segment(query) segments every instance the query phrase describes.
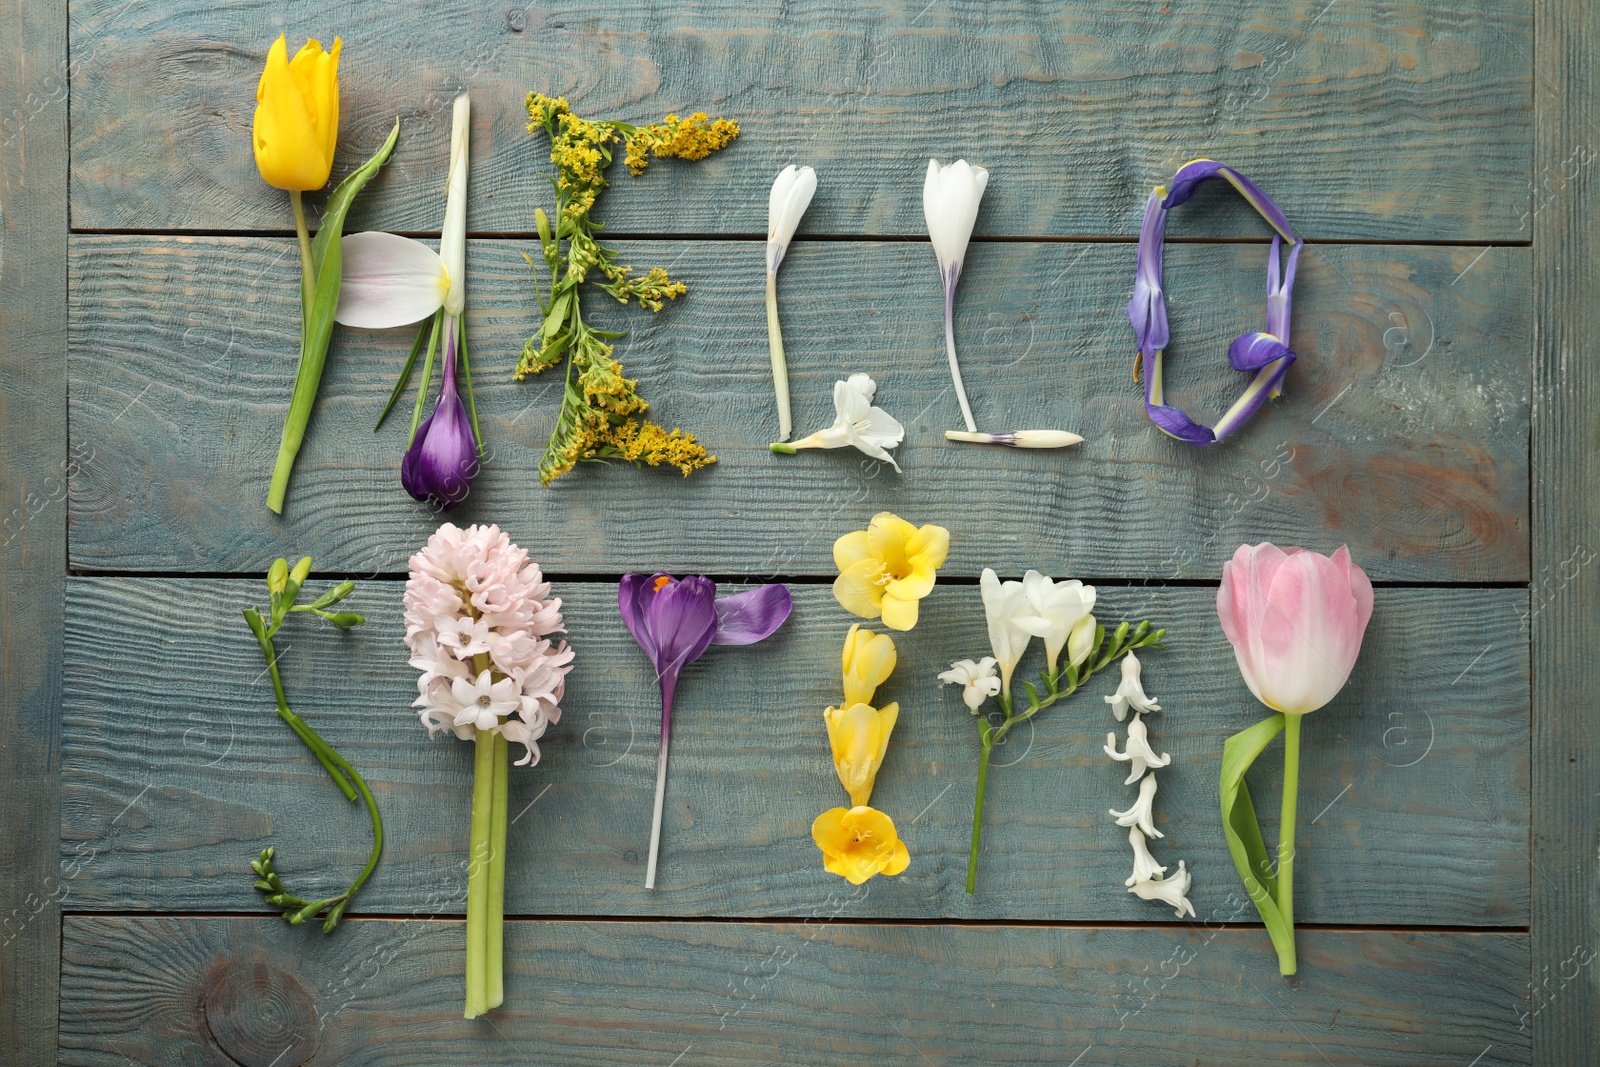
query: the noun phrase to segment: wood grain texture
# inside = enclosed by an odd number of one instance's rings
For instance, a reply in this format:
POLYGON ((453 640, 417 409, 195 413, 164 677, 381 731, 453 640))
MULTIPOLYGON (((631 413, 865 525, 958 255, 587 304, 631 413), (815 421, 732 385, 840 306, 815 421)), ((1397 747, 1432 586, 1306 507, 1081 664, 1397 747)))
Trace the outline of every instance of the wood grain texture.
MULTIPOLYGON (((721 462, 696 476, 589 465, 545 491, 533 474, 557 411, 558 377, 513 383, 508 372, 537 316, 521 241, 474 241, 468 302, 476 387, 491 459, 457 518, 513 525, 552 572, 603 574, 659 567, 724 574, 832 575, 831 541, 881 508, 958 531, 949 571, 974 576, 983 565, 1092 575, 1213 579, 1239 542, 1266 539, 1328 550, 1345 541, 1374 578, 1461 582, 1527 580, 1528 250, 1312 245, 1301 260, 1293 341, 1301 357, 1280 397, 1237 438, 1201 451, 1161 436, 1145 416, 1125 313, 1135 252, 1128 244, 988 243, 970 252, 957 304, 958 346, 979 422, 988 428, 1057 427, 1081 431, 1087 442, 1066 452, 1026 452, 946 444, 941 431, 960 422, 945 360, 937 273, 926 245, 903 243, 798 243, 783 266, 781 297, 799 432, 831 423, 833 381, 852 370, 876 375, 881 403, 908 426, 899 475, 850 450, 775 457, 766 450, 776 428, 760 291, 760 245, 748 242, 622 242, 622 258, 638 267, 667 263, 692 289, 658 317, 607 301, 587 318, 633 330, 617 352, 662 422, 698 432, 721 462)), ((290 544, 337 571, 396 573, 438 520, 398 486, 409 407, 371 433, 409 345, 410 331, 339 332, 282 520, 262 505, 293 377, 299 319, 292 240, 254 238, 76 237, 72 242, 71 395, 74 444, 92 457, 72 483, 71 553, 75 568, 256 573, 290 544)), ((1174 245, 1166 257, 1173 329, 1169 394, 1214 419, 1243 386, 1223 356, 1234 336, 1261 327, 1263 250, 1259 245, 1174 245)))
MULTIPOLYGON (((659 888, 642 889, 660 717, 650 666, 619 621, 613 584, 561 583, 576 661, 561 722, 548 733, 540 766, 513 775, 507 913, 541 915, 795 917, 846 882, 823 871, 809 829, 815 816, 846 801, 829 759, 821 709, 839 699, 838 655, 849 618, 824 585, 795 586, 796 610, 782 631, 755 650, 714 649, 686 672, 677 697, 659 888)), ((272 708, 270 685, 238 610, 265 588, 259 581, 100 578, 70 581, 62 839, 74 909, 261 911, 245 862, 273 844, 289 886, 319 876, 330 893, 363 863, 369 846, 364 811, 345 803, 272 708)), ((1298 915, 1306 923, 1516 926, 1527 924, 1527 648, 1504 635, 1526 601, 1522 590, 1380 590, 1366 651, 1342 697, 1308 724, 1301 791, 1298 915)), ((914 859, 904 875, 876 881, 859 917, 1171 922, 1171 911, 1127 894, 1128 836, 1106 814, 1135 796, 1101 748, 1116 723, 1102 699, 1116 681, 1099 678, 995 752, 978 895, 963 892, 977 758, 976 730, 956 691, 933 678, 949 662, 988 650, 978 588, 938 587, 913 632, 896 636, 900 667, 879 696, 903 709, 872 803, 895 819, 914 859)), ((291 704, 368 778, 386 819, 386 855, 354 911, 422 916, 462 913, 472 751, 452 738, 430 742, 410 709, 416 682, 401 643, 400 582, 362 582, 350 604, 370 621, 346 638, 296 617, 277 640, 291 704)), ((1166 649, 1145 656, 1145 685, 1164 705, 1149 725, 1175 766, 1159 774, 1157 855, 1195 872, 1194 905, 1200 917, 1248 908, 1218 826, 1217 781, 1223 739, 1262 714, 1242 683, 1216 620, 1212 588, 1102 588, 1101 618, 1150 616, 1171 629, 1166 649)), ((1266 756, 1253 782, 1261 797, 1277 796, 1275 756, 1266 756)))
MULTIPOLYGON (((438 231, 451 97, 463 87, 474 93, 473 231, 532 232, 532 207, 547 198, 548 145, 526 133, 522 102, 528 90, 567 95, 585 116, 644 122, 702 108, 738 119, 744 135, 724 156, 687 168, 671 162, 641 182, 622 175, 601 214, 620 233, 765 233, 766 189, 781 166, 798 161, 816 166, 824 182, 804 224, 808 234, 923 234, 920 187, 927 159, 964 157, 995 168, 978 232, 1025 236, 1135 234, 1147 190, 1199 154, 1236 164, 1258 180, 1313 239, 1527 241, 1532 9, 1522 0, 1439 6, 1422 0, 1346 0, 1342 3, 1106 0, 1062 6, 1045 0, 868 0, 756 4, 722 0, 622 8, 593 0, 544 5, 394 4, 380 21, 357 2, 325 3, 284 18, 281 4, 85 0, 73 5, 73 225, 89 229, 233 231, 291 226, 283 196, 259 180, 249 150, 255 84, 272 38, 344 35, 341 144, 335 180, 369 155, 399 115, 405 127, 393 162, 357 205, 353 227, 438 231)), ((1174 223, 1174 233, 1262 234, 1263 225, 1232 197, 1213 190, 1174 223)))
MULTIPOLYGON (((1302 933, 1302 976, 1291 984, 1277 976, 1264 933, 1213 926, 1166 930, 930 927, 917 925, 516 922, 507 925, 505 1006, 476 1022, 460 1019, 462 923, 350 921, 328 940, 265 918, 117 917, 70 917, 63 952, 63 988, 85 1013, 62 1020, 61 1063, 84 1067, 221 1062, 373 1065, 503 1062, 569 1067, 592 1065, 881 1063, 1108 1064, 1131 1062, 1332 1065, 1391 1062, 1397 1054, 1433 1063, 1530 1064, 1529 1037, 1515 1029, 1528 946, 1525 934, 1302 933), (241 1019, 232 988, 258 989, 254 1018, 241 1019)), ((837 906, 818 900, 824 918, 837 906)))
POLYGON ((0 1061, 20 1067, 55 1063, 60 912, 66 889, 58 865, 58 775, 67 484, 70 464, 65 423, 66 277, 68 138, 66 4, 57 0, 32 0, 0 14, 0 379, 0 620, 0 784, 0 811, 13 813, 0 837, 0 1061))
POLYGON ((1600 678, 1594 650, 1600 639, 1600 604, 1595 563, 1600 557, 1600 504, 1592 490, 1600 470, 1600 450, 1594 404, 1600 400, 1600 374, 1592 364, 1600 281, 1595 264, 1600 252, 1600 225, 1593 212, 1600 83, 1600 12, 1591 4, 1550 0, 1538 10, 1541 78, 1535 92, 1538 145, 1533 176, 1537 334, 1535 392, 1538 415, 1532 440, 1535 566, 1531 583, 1531 640, 1536 667, 1533 694, 1533 951, 1528 997, 1535 1053, 1540 1063, 1600 1064, 1600 797, 1596 785, 1600 754, 1596 691, 1600 678))

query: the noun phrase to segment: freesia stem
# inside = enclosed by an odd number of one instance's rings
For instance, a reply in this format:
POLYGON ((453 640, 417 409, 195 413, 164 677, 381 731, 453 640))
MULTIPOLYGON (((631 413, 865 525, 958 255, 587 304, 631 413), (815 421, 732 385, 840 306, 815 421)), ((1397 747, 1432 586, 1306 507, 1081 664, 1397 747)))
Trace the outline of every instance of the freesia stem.
POLYGON ((474 1018, 487 1011, 488 912, 490 876, 492 816, 495 781, 494 767, 495 732, 480 731, 476 734, 475 747, 474 787, 471 824, 466 935, 466 993, 465 1018, 474 1018))
POLYGON ((245 611, 245 617, 261 648, 274 688, 278 713, 314 755, 349 801, 355 801, 357 793, 350 783, 332 759, 336 754, 310 727, 293 712, 287 701, 277 663, 277 654, 260 618, 253 610, 245 611))
POLYGON ((663 691, 663 710, 657 779, 652 820, 652 826, 645 888, 654 889, 664 808, 664 794, 667 774, 672 696, 663 691))
POLYGON ((1293 937, 1293 865, 1295 849, 1301 723, 1303 716, 1286 713, 1284 729, 1285 749, 1277 881, 1278 893, 1277 905, 1289 933, 1287 947, 1279 953, 1280 973, 1285 976, 1295 975, 1297 967, 1293 937))
POLYGON ((777 303, 776 270, 768 272, 766 294, 766 304, 769 338, 769 345, 780 427, 779 442, 789 441, 792 430, 792 422, 789 385, 777 303))
POLYGON ((955 266, 947 275, 945 287, 945 331, 948 359, 957 397, 968 433, 976 433, 976 426, 967 397, 957 358, 953 329, 953 301, 960 268, 955 266))
POLYGON ((987 722, 982 723, 980 767, 976 795, 966 887, 967 894, 972 895, 975 891, 977 865, 980 846, 987 773, 993 744, 993 737, 987 722))

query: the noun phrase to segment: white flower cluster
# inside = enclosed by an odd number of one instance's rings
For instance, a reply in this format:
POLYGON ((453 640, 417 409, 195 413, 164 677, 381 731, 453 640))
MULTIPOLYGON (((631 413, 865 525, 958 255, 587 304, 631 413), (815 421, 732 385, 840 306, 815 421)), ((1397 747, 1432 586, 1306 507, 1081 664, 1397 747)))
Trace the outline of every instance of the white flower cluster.
POLYGON ((1180 859, 1175 875, 1165 877, 1168 868, 1157 863, 1148 848, 1148 840, 1165 836, 1153 825, 1153 803, 1157 788, 1155 769, 1168 766, 1172 760, 1168 753, 1157 754, 1150 745, 1142 714, 1160 711, 1160 705, 1144 693, 1140 678, 1140 662, 1130 651, 1122 661, 1120 684, 1115 694, 1104 698, 1118 721, 1124 721, 1130 709, 1134 714, 1127 727, 1127 735, 1123 751, 1117 751, 1115 731, 1110 732, 1104 750, 1112 759, 1130 764, 1130 772, 1124 784, 1139 783, 1138 800, 1126 812, 1110 811, 1117 824, 1129 828, 1128 838, 1134 854, 1133 874, 1124 883, 1131 892, 1146 900, 1160 901, 1176 908, 1176 917, 1195 916, 1195 911, 1187 896, 1193 878, 1180 859))
POLYGON ((557 643, 550 635, 564 633, 560 599, 553 598, 538 566, 496 526, 473 526, 464 531, 447 522, 434 533, 424 549, 412 557, 404 598, 407 647, 411 650, 410 665, 422 671, 418 681, 419 697, 413 704, 430 735, 447 728, 462 740, 473 739, 479 730, 496 731, 527 749, 518 765, 534 765, 540 756, 536 741, 560 715, 559 703, 574 654, 564 641, 557 643))

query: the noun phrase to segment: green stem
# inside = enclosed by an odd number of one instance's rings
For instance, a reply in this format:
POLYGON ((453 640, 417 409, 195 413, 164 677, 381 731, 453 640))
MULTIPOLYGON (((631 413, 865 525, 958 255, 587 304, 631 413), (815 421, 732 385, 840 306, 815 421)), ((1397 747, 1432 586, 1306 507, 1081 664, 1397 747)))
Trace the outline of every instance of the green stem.
POLYGON ((777 304, 776 270, 768 272, 766 294, 766 305, 770 354, 780 427, 779 442, 789 441, 792 430, 792 424, 789 383, 777 304))
MULTIPOLYGON (((374 840, 369 860, 357 878, 343 895, 343 899, 347 904, 373 872, 381 856, 384 837, 383 825, 374 799, 365 781, 342 756, 324 742, 330 757, 355 783, 368 809, 373 824, 374 840)), ((342 906, 338 912, 344 912, 342 906)))
POLYGON ((277 664, 277 653, 258 614, 252 610, 245 613, 245 617, 261 648, 274 688, 278 713, 314 755, 349 801, 355 801, 357 794, 355 789, 336 764, 343 762, 318 734, 292 711, 288 703, 277 664))
POLYGON ((480 461, 485 458, 485 450, 475 402, 467 345, 467 331, 464 314, 456 319, 458 334, 457 349, 464 377, 464 386, 471 425, 477 447, 477 453, 480 461))
POLYGON ((302 192, 297 189, 290 191, 291 206, 295 220, 302 270, 302 341, 310 317, 316 278, 312 257, 311 241, 303 205, 302 192))
POLYGON ((986 721, 981 721, 980 726, 981 758, 976 795, 966 887, 966 892, 970 895, 975 894, 976 875, 982 828, 987 773, 993 744, 993 736, 986 721))
POLYGON ((413 414, 407 445, 408 450, 412 445, 422 417, 422 413, 431 384, 432 369, 445 314, 442 310, 436 313, 432 321, 432 327, 423 367, 422 378, 413 414))
POLYGON ((1288 945, 1279 953, 1280 973, 1285 976, 1295 975, 1297 967, 1293 937, 1293 868, 1295 848, 1301 724, 1302 715, 1286 714, 1284 729, 1284 775, 1278 851, 1278 907, 1288 931, 1288 945))
POLYGON ((291 204, 295 218, 302 268, 302 300, 301 349, 289 406, 280 440, 280 447, 269 488, 268 507, 275 513, 281 514, 290 474, 302 443, 326 356, 326 344, 318 344, 312 336, 313 307, 316 277, 301 195, 300 191, 290 191, 291 204))
POLYGON ((509 743, 502 733, 495 732, 493 766, 494 772, 488 883, 486 981, 486 1010, 503 1004, 503 962, 504 904, 509 775, 509 743))
POLYGON ((490 843, 494 789, 495 733, 480 730, 476 736, 473 803, 472 807, 466 935, 466 989, 465 1018, 474 1018, 487 1011, 486 967, 488 944, 487 940, 490 843))
POLYGON ((423 344, 429 335, 431 322, 424 323, 419 329, 410 351, 407 361, 404 366, 387 402, 374 427, 375 434, 380 428, 383 422, 403 391, 411 375, 423 344))

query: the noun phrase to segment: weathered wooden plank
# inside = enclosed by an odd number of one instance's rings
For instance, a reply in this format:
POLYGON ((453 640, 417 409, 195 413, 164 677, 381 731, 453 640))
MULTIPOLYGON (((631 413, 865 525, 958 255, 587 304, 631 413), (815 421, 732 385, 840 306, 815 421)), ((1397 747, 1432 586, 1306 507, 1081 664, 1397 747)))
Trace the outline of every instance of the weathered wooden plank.
MULTIPOLYGON (((478 396, 492 459, 458 516, 514 524, 554 572, 603 574, 662 566, 724 573, 832 575, 831 541, 881 507, 958 530, 950 571, 974 576, 982 566, 1160 578, 1213 578, 1238 542, 1261 539, 1328 547, 1345 540, 1376 579, 1527 580, 1528 250, 1313 245, 1302 259, 1295 306, 1296 364, 1285 393, 1239 437, 1202 452, 1159 435, 1145 416, 1124 315, 1134 255, 1131 245, 994 243, 971 252, 958 299, 958 343, 980 424, 993 428, 1043 426, 1077 429, 1089 439, 1069 452, 1024 452, 948 445, 941 432, 960 423, 944 355, 939 291, 927 247, 908 243, 812 243, 796 246, 784 268, 782 303, 800 432, 832 421, 831 384, 849 370, 875 374, 882 403, 908 426, 899 476, 850 450, 780 458, 766 451, 775 431, 757 244, 742 242, 623 242, 623 257, 639 266, 671 262, 692 292, 658 317, 607 302, 590 319, 634 329, 618 353, 663 422, 697 431, 721 461, 695 477, 588 466, 545 491, 533 473, 556 414, 558 378, 513 383, 508 372, 536 318, 522 240, 473 243, 470 317, 478 396)), ((299 308, 290 239, 80 237, 72 240, 71 397, 74 444, 93 456, 73 482, 71 548, 76 568, 256 572, 291 543, 339 571, 395 573, 437 520, 398 486, 408 408, 372 434, 411 334, 339 332, 284 519, 262 506, 294 371, 299 308)), ((1223 357, 1231 338, 1260 326, 1262 250, 1258 245, 1179 246, 1168 251, 1174 338, 1169 374, 1172 396, 1215 418, 1243 385, 1223 357)))
POLYGON ((61 1063, 86 1066, 222 1061, 295 1067, 306 1062, 374 1065, 515 1062, 543 1065, 780 1064, 855 1063, 1129 1063, 1367 1064, 1405 1059, 1431 1063, 1530 1064, 1529 1037, 1516 1027, 1529 939, 1519 934, 1301 933, 1301 976, 1290 985, 1277 975, 1264 932, 1226 929, 1224 920, 1165 930, 887 926, 825 921, 855 909, 818 896, 815 924, 512 922, 506 934, 506 1004, 478 1022, 460 1019, 461 922, 352 920, 327 940, 267 918, 70 917, 63 952, 63 993, 83 1010, 62 1019, 61 1063))
MULTIPOLYGON (((612 584, 561 583, 576 659, 562 722, 548 734, 540 767, 513 775, 508 913, 793 918, 845 882, 823 871, 808 829, 814 816, 845 801, 829 760, 820 709, 838 699, 838 646, 849 620, 826 586, 797 586, 793 619, 759 651, 714 650, 687 672, 679 691, 661 873, 654 893, 642 888, 659 719, 651 670, 618 619, 612 584)), ((73 909, 259 911, 245 862, 272 843, 289 884, 320 876, 331 894, 367 857, 365 812, 345 804, 272 709, 270 685, 237 610, 264 587, 257 581, 99 578, 70 581, 61 847, 73 909)), ((1523 926, 1527 921, 1527 648, 1504 635, 1527 601, 1521 590, 1383 590, 1351 688, 1307 726, 1297 901, 1307 923, 1523 926)), ((1101 699, 1115 684, 1097 681, 998 754, 990 782, 979 895, 963 892, 978 745, 956 691, 935 682, 938 669, 988 648, 977 588, 939 587, 912 633, 897 637, 901 666, 880 699, 900 701, 901 718, 872 802, 896 819, 915 858, 902 876, 877 881, 859 916, 1161 922, 1171 913, 1127 895, 1128 844, 1106 813, 1133 795, 1101 748, 1115 722, 1101 699)), ((366 775, 385 813, 388 852, 355 909, 366 914, 460 914, 470 797, 471 747, 427 737, 408 707, 416 688, 400 639, 400 582, 362 582, 351 605, 371 621, 349 637, 289 624, 278 642, 291 703, 366 775)), ((1203 916, 1244 902, 1220 832, 1216 787, 1223 738, 1258 717, 1216 621, 1212 588, 1102 588, 1102 618, 1148 613, 1172 629, 1167 649, 1146 656, 1146 685, 1164 704, 1151 729, 1176 764, 1159 777, 1160 855, 1195 871, 1194 907, 1203 916)), ((1277 795, 1269 757, 1258 789, 1277 795)))
MULTIPOLYGON (((357 207, 357 227, 437 231, 451 96, 464 86, 474 93, 473 230, 531 232, 533 206, 546 200, 547 147, 524 132, 526 91, 568 95, 585 115, 643 121, 702 107, 738 118, 745 134, 724 157, 636 182, 622 176, 603 213, 617 231, 764 234, 767 185, 780 167, 797 160, 817 166, 824 182, 806 221, 807 233, 921 234, 920 179, 928 157, 965 157, 995 168, 979 232, 1027 236, 1134 234, 1147 189, 1201 153, 1240 165, 1280 199, 1304 232, 1321 239, 1528 240, 1532 6, 1521 0, 1443 6, 1420 0, 1273 3, 1214 0, 1158 8, 1141 0, 1101 0, 1090 4, 807 0, 779 5, 722 0, 622 8, 589 0, 538 7, 409 3, 374 21, 359 4, 326 4, 285 17, 281 4, 187 0, 159 5, 87 0, 72 5, 73 224, 80 228, 232 230, 289 227, 283 196, 260 182, 248 147, 255 85, 268 43, 280 32, 344 37, 342 138, 335 178, 369 155, 398 114, 406 126, 394 161, 357 207)), ((1174 223, 1174 233, 1264 233, 1242 206, 1218 193, 1174 223)))
POLYGON ((0 19, 0 327, 0 557, 0 686, 0 810, 28 816, 10 818, 0 837, 0 1061, 23 1066, 55 1063, 60 906, 65 888, 58 865, 58 773, 67 482, 69 471, 65 393, 68 134, 66 4, 57 0, 12 5, 0 19))
POLYGON ((1599 117, 1600 12, 1594 5, 1554 0, 1538 8, 1540 81, 1536 91, 1537 139, 1533 232, 1537 236, 1533 263, 1538 344, 1535 348, 1536 419, 1532 441, 1535 566, 1531 583, 1531 628, 1520 636, 1531 640, 1536 668, 1533 695, 1533 936, 1528 998, 1535 1052, 1540 1063, 1600 1064, 1600 800, 1595 784, 1600 762, 1596 693, 1600 676, 1594 650, 1600 639, 1600 604, 1594 565, 1600 550, 1600 504, 1593 491, 1600 462, 1595 404, 1600 398, 1600 375, 1593 365, 1596 310, 1600 297, 1600 225, 1593 213, 1596 121, 1599 117))

